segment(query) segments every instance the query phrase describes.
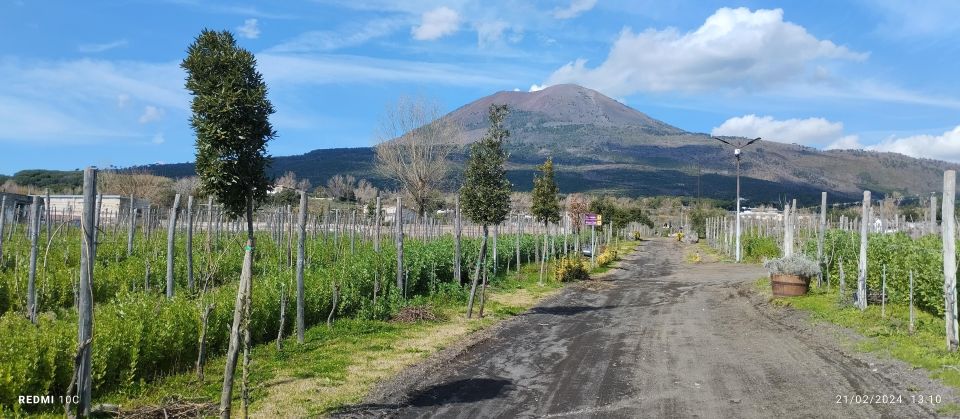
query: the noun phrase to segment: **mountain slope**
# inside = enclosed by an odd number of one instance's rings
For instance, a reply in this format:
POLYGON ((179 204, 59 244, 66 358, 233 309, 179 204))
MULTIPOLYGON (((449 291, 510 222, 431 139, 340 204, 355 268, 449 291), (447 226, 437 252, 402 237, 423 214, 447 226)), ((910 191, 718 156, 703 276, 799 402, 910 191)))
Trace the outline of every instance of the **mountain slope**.
MULTIPOLYGON (((548 157, 554 157, 560 189, 565 192, 603 191, 628 195, 698 195, 698 189, 706 197, 734 199, 735 169, 732 150, 704 134, 688 132, 655 119, 593 90, 574 85, 556 85, 537 92, 499 92, 467 104, 445 116, 461 124, 465 129, 464 145, 482 137, 487 127, 487 110, 492 103, 506 103, 511 110, 505 124, 512 133, 507 144, 509 153, 509 176, 519 190, 530 190, 534 167, 548 157)), ((943 170, 960 168, 955 164, 926 159, 916 159, 898 154, 861 151, 825 151, 766 139, 744 150, 742 164, 743 196, 754 203, 777 201, 785 194, 809 203, 819 202, 819 191, 828 191, 838 200, 856 200, 864 188, 881 195, 895 191, 906 195, 926 194, 939 189, 943 170)), ((291 170, 316 185, 325 183, 332 174, 343 173, 370 179, 376 184, 387 185, 386 181, 374 172, 373 153, 370 148, 315 150, 300 156, 276 157, 272 169, 275 175, 291 170)), ((181 176, 192 173, 192 164, 149 166, 157 174, 181 176)), ((457 173, 466 157, 466 146, 453 156, 457 173)), ((451 188, 457 184, 456 174, 451 179, 451 188)))

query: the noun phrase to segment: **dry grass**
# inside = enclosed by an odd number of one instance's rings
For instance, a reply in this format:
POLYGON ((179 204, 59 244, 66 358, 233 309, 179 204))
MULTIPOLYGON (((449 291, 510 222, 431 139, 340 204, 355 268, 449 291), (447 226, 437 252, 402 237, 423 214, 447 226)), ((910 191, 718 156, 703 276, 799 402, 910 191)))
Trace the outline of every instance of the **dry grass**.
POLYGON ((525 288, 514 289, 493 291, 488 294, 488 312, 482 320, 467 320, 461 312, 449 310, 441 318, 446 319, 439 322, 422 322, 409 324, 399 337, 393 336, 377 337, 374 342, 366 342, 364 348, 349 353, 348 367, 343 380, 334 380, 320 377, 298 378, 282 373, 266 385, 268 395, 255 403, 252 418, 293 418, 319 416, 340 406, 358 403, 379 383, 392 377, 474 332, 486 328, 507 316, 499 315, 494 308, 498 306, 509 307, 525 310, 533 306, 546 297, 555 293, 556 289, 532 290, 525 288))
POLYGON ((446 322, 426 324, 406 332, 398 339, 392 342, 384 338, 379 350, 366 350, 353 352, 350 357, 345 379, 341 382, 320 378, 296 378, 288 376, 279 377, 269 384, 268 395, 258 403, 252 417, 274 418, 314 416, 338 406, 360 402, 362 398, 377 382, 389 378, 469 333, 471 329, 469 322, 459 315, 446 322))

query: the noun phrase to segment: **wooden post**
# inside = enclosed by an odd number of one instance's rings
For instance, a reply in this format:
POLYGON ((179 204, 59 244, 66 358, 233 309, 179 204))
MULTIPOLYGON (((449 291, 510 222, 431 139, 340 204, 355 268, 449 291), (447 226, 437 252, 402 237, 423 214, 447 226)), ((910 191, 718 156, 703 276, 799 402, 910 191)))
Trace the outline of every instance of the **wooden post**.
POLYGON ((213 250, 211 246, 212 244, 213 224, 214 214, 213 201, 213 197, 211 194, 208 198, 207 204, 208 214, 206 242, 206 252, 209 258, 213 250))
POLYGON ((882 267, 882 274, 881 297, 881 317, 885 319, 885 311, 886 289, 886 266, 885 263, 882 267))
POLYGON ((307 204, 307 198, 306 191, 300 191, 300 199, 298 219, 298 240, 296 270, 297 292, 297 317, 296 322, 298 343, 302 344, 304 341, 305 319, 304 321, 305 305, 304 272, 305 252, 306 226, 307 204))
MULTIPOLYGON (((285 283, 281 283, 280 300, 280 315, 277 338, 276 339, 276 347, 277 351, 282 350, 282 341, 286 318, 286 310, 287 300, 285 283)), ((299 341, 299 335, 298 338, 299 341)))
POLYGON ((870 191, 863 191, 862 215, 860 225, 860 247, 858 271, 857 305, 862 311, 866 309, 867 303, 866 299, 867 253, 869 225, 868 218, 871 204, 870 191))
POLYGON ((6 195, 0 197, 0 265, 4 264, 3 263, 3 234, 5 225, 6 213, 6 195))
POLYGON ((77 370, 76 394, 80 397, 77 407, 79 414, 85 417, 89 416, 92 384, 91 372, 92 332, 92 316, 93 310, 92 291, 93 277, 95 262, 95 243, 96 195, 96 169, 87 167, 84 171, 83 178, 83 210, 81 220, 82 236, 81 247, 80 276, 78 290, 78 344, 79 352, 77 370))
POLYGON ((516 238, 515 236, 516 244, 515 248, 516 252, 516 270, 519 275, 521 263, 521 253, 520 249, 521 237, 522 230, 521 229, 521 216, 518 212, 517 216, 516 227, 516 238))
POLYGON ((454 261, 453 274, 455 283, 459 285, 462 280, 461 259, 461 237, 462 233, 461 228, 461 212, 459 200, 459 195, 455 199, 454 231, 454 261))
MULTIPOLYGON (((957 271, 955 247, 956 243, 955 228, 954 206, 956 190, 956 171, 947 169, 944 173, 943 181, 942 218, 943 268, 944 282, 946 337, 948 351, 954 352, 958 350, 958 331, 957 308, 956 277, 957 271)), ((935 212, 933 212, 934 224, 936 221, 935 212)))
POLYGON ((846 305, 845 296, 846 287, 844 265, 843 260, 839 259, 839 293, 840 301, 841 305, 846 305))
POLYGON ((36 280, 37 258, 39 229, 40 211, 39 202, 41 197, 33 195, 30 209, 29 224, 30 249, 27 298, 27 315, 31 322, 37 324, 36 316, 37 310, 36 303, 36 280))
POLYGON ((127 254, 126 252, 128 258, 132 256, 133 246, 134 243, 135 229, 136 211, 134 203, 134 197, 131 193, 130 197, 129 210, 128 218, 129 217, 128 223, 127 246, 127 254))
POLYGON ((50 191, 48 187, 45 191, 44 210, 45 214, 44 218, 44 222, 46 229, 46 239, 49 241, 51 238, 52 231, 51 230, 52 225, 51 222, 52 221, 51 214, 50 201, 51 203, 50 195, 50 191))
POLYGON ((914 272, 911 270, 909 273, 909 333, 913 334, 915 330, 914 296, 914 272))
POLYGON ((396 284, 400 292, 405 291, 404 285, 403 264, 403 229, 402 206, 402 198, 398 196, 396 200, 395 223, 395 227, 396 259, 396 284))
POLYGON ((177 214, 177 209, 179 205, 180 198, 180 194, 176 194, 175 196, 173 205, 170 212, 170 216, 168 220, 167 247, 166 282, 166 296, 168 299, 173 298, 174 292, 174 271, 175 229, 177 214))
POLYGON ((194 288, 193 250, 193 233, 194 229, 193 218, 193 208, 194 200, 192 195, 188 195, 187 204, 187 210, 186 217, 187 229, 186 233, 187 235, 185 247, 186 255, 187 283, 188 290, 192 292, 194 288))
MULTIPOLYGON (((498 258, 497 243, 499 227, 499 224, 493 226, 492 233, 492 245, 493 259, 492 270, 494 277, 497 273, 497 264, 498 258)), ((482 315, 482 305, 481 303, 481 317, 482 315)))
POLYGON ((792 256, 793 253, 792 244, 793 246, 791 214, 791 207, 788 203, 783 210, 783 243, 782 256, 786 258, 792 256))
POLYGON ((380 276, 382 267, 381 258, 381 199, 377 191, 375 210, 375 214, 374 249, 377 256, 377 266, 375 270, 374 281, 373 299, 374 313, 376 315, 376 307, 377 295, 380 289, 380 276))
POLYGON ((937 213, 936 209, 937 205, 937 198, 935 195, 931 195, 929 215, 929 234, 937 234, 937 213))
POLYGON ((823 286, 823 275, 822 268, 824 265, 824 260, 823 256, 826 225, 826 215, 827 211, 826 207, 827 203, 827 192, 822 192, 821 196, 820 217, 818 229, 818 237, 817 258, 818 262, 821 266, 821 273, 818 277, 818 286, 823 286))

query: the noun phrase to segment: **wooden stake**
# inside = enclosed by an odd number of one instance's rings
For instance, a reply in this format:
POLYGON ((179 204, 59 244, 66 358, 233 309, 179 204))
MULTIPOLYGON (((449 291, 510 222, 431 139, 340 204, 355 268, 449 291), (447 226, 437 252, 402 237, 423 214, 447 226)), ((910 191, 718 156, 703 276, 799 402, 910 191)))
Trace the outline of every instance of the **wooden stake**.
MULTIPOLYGON (((955 228, 954 206, 956 190, 956 172, 952 170, 944 171, 942 210, 942 235, 943 265, 945 305, 946 340, 948 351, 955 352, 960 344, 958 337, 957 302, 956 283, 957 266, 955 248, 956 243, 955 228)), ((935 211, 933 219, 935 224, 935 211)))

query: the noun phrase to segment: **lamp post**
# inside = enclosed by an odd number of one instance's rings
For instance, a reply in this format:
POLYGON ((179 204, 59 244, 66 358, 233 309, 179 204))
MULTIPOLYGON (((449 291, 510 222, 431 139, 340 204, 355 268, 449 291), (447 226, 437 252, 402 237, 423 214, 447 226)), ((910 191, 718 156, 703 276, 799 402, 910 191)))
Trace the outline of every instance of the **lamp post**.
POLYGON ((734 154, 736 162, 736 169, 737 173, 736 178, 736 200, 735 204, 736 208, 735 247, 735 259, 738 264, 741 260, 741 242, 740 199, 740 172, 741 150, 742 149, 762 139, 758 137, 745 143, 739 141, 735 144, 732 143, 717 137, 711 137, 714 139, 728 145, 734 147, 734 154))

